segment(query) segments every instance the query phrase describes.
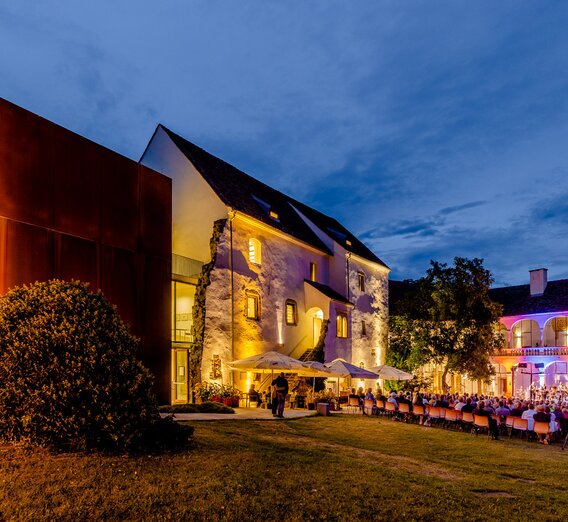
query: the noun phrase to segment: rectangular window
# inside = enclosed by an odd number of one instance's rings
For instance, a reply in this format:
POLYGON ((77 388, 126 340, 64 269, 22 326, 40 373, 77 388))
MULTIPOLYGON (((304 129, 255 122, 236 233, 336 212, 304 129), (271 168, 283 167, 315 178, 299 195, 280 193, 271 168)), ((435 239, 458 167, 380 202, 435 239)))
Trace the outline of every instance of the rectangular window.
POLYGON ((367 335, 366 324, 364 320, 362 320, 361 323, 361 334, 362 336, 366 336, 367 335))
POLYGON ((292 300, 286 300, 286 325, 297 325, 297 303, 292 300))
POLYGON ((246 300, 246 309, 245 313, 247 318, 252 319, 260 319, 260 307, 259 296, 254 293, 247 293, 246 300))
POLYGON ((365 274, 361 272, 359 272, 358 275, 358 282, 359 290, 363 292, 365 291, 365 274))
POLYGON ((314 282, 317 282, 318 274, 318 268, 316 263, 312 262, 310 262, 310 280, 314 282))
POLYGON ((336 322, 337 338, 348 338, 348 320, 347 313, 343 312, 337 312, 336 322))

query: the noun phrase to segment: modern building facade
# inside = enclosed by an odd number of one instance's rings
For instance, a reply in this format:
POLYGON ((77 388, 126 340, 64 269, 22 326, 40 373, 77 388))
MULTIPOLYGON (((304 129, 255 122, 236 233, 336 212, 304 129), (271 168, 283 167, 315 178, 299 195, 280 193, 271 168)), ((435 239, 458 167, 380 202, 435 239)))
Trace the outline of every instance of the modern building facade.
POLYGON ((155 389, 161 400, 168 401, 170 396, 170 343, 171 225, 171 180, 164 176, 0 98, 0 295, 15 286, 57 278, 65 280, 75 279, 90 283, 92 289, 100 289, 117 308, 121 317, 141 340, 140 357, 155 375, 155 389))
POLYGON ((192 384, 201 381, 232 383, 244 391, 253 382, 261 389, 267 383, 261 374, 231 371, 228 362, 274 349, 296 358, 310 359, 317 351, 327 362, 339 357, 360 366, 369 367, 384 362, 387 338, 388 296, 388 267, 340 223, 268 186, 205 151, 161 125, 157 128, 140 162, 173 178, 172 362, 173 402, 187 402, 192 384))

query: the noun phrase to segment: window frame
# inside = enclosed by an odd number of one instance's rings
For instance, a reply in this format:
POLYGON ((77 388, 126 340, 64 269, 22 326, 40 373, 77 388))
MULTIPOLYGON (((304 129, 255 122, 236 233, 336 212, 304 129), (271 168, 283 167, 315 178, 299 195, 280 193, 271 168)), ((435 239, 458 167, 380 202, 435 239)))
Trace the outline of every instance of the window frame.
POLYGON ((297 326, 298 322, 298 309, 297 302, 291 299, 287 299, 285 303, 285 324, 288 326, 297 326), (288 312, 289 306, 292 310, 292 322, 289 322, 288 312))
POLYGON ((244 314, 246 318, 252 320, 256 320, 256 321, 260 320, 261 314, 261 307, 260 296, 257 291, 247 290, 245 293, 245 301, 244 314), (250 308, 249 303, 250 298, 254 303, 253 308, 254 312, 253 316, 249 315, 250 308))
POLYGON ((365 292, 365 273, 361 271, 360 270, 357 274, 358 280, 358 285, 359 289, 361 292, 365 292))
POLYGON ((336 337, 339 338, 345 339, 349 338, 349 334, 348 313, 345 311, 336 311, 336 337))
POLYGON ((248 258, 249 262, 258 266, 261 266, 262 262, 262 243, 256 238, 249 238, 249 247, 248 258))
POLYGON ((310 262, 309 271, 310 281, 315 282, 317 282, 318 276, 318 266, 316 262, 310 262))

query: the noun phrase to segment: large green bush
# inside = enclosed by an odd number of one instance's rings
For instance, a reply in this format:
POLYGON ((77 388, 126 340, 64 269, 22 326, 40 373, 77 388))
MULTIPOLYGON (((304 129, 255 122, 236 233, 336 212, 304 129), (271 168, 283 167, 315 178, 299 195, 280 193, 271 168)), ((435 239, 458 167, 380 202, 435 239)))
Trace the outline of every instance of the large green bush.
POLYGON ((67 282, 54 280, 15 288, 0 298, 0 440, 59 449, 135 449, 143 445, 160 446, 155 439, 163 435, 165 439, 179 441, 180 434, 171 432, 179 429, 170 422, 161 422, 156 401, 151 393, 152 377, 136 357, 137 343, 113 307, 100 292, 90 292, 88 285, 78 282, 67 282), (165 431, 160 435, 161 425, 165 431))

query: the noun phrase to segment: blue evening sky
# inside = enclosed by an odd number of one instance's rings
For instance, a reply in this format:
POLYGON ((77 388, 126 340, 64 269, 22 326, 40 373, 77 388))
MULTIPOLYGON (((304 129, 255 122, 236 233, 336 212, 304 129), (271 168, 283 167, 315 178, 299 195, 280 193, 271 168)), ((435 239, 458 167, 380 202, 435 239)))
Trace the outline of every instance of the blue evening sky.
POLYGON ((528 283, 528 269, 548 267, 550 279, 568 278, 568 2, 537 0, 486 1, 432 0, 415 1, 255 0, 164 0, 160 1, 0 0, 0 96, 5 98, 127 156, 138 159, 158 122, 252 175, 340 220, 363 240, 393 269, 392 279, 421 277, 432 259, 449 262, 455 256, 482 257, 499 285, 528 283))

